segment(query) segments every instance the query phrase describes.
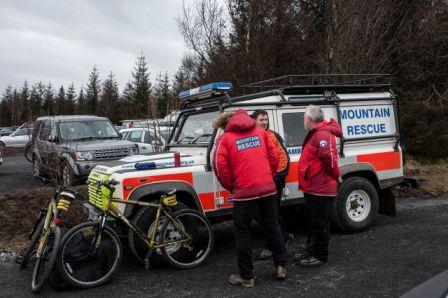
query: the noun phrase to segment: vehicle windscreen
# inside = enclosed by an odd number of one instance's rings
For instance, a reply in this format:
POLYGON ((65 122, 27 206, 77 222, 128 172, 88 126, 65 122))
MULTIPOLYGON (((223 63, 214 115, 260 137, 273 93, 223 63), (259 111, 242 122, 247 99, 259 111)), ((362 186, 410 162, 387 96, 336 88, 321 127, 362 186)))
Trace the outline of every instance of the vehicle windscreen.
POLYGON ((180 132, 177 137, 174 143, 181 144, 194 144, 209 143, 212 135, 213 130, 212 126, 212 122, 218 114, 218 110, 213 112, 190 115, 185 121, 180 132))
POLYGON ((105 120, 97 120, 95 121, 78 121, 64 122, 60 123, 60 131, 62 139, 67 140, 85 140, 104 139, 119 138, 119 135, 109 121, 105 120))

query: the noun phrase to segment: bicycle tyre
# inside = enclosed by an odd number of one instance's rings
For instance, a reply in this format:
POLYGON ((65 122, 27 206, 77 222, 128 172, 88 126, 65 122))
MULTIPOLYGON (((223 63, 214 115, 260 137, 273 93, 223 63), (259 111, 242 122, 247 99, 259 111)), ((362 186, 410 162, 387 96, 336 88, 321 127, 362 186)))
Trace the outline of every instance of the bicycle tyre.
POLYGON ((121 263, 123 253, 122 246, 119 236, 113 229, 105 225, 101 231, 101 241, 96 253, 89 252, 92 243, 98 235, 99 222, 87 222, 78 225, 69 230, 63 239, 59 250, 57 262, 58 270, 62 277, 71 285, 75 287, 84 289, 96 287, 104 284, 112 280, 118 269, 121 263), (105 270, 93 277, 93 272, 88 272, 88 274, 84 274, 85 266, 95 265, 100 262, 100 266, 111 263, 112 265, 105 270), (71 252, 79 248, 80 243, 85 246, 88 246, 87 250, 77 260, 71 252), (110 255, 112 262, 108 262, 105 258, 109 258, 110 255), (113 247, 107 248, 110 243, 113 247), (81 243, 79 239, 86 242, 81 243), (82 280, 86 278, 93 280, 82 280))
POLYGON ((24 269, 31 258, 35 253, 36 245, 42 232, 45 219, 45 217, 42 217, 37 225, 35 229, 32 233, 30 240, 26 249, 22 255, 22 259, 19 267, 20 269, 24 269))
MULTIPOLYGON (((50 234, 46 237, 41 256, 37 258, 33 271, 32 276, 31 286, 31 290, 35 293, 39 292, 45 282, 50 274, 55 262, 61 237, 61 233, 60 228, 56 226, 50 229, 50 234)), ((42 232, 45 233, 44 229, 42 232)))
MULTIPOLYGON (((172 216, 180 225, 192 238, 190 241, 180 244, 174 244, 169 246, 165 246, 161 248, 162 253, 166 261, 175 268, 184 269, 192 268, 200 265, 204 263, 212 251, 214 243, 214 235, 212 227, 209 221, 204 214, 196 210, 190 209, 185 209, 174 212, 172 216)), ((161 229, 161 235, 162 243, 174 240, 182 240, 181 235, 176 239, 170 238, 171 232, 178 230, 169 219, 163 225, 161 229)))
MULTIPOLYGON (((138 210, 136 214, 132 220, 135 225, 149 238, 153 224, 155 220, 157 211, 158 210, 154 208, 144 207, 138 210)), ((132 229, 129 229, 128 236, 129 246, 131 250, 134 255, 140 262, 144 262, 145 257, 149 253, 149 249, 139 237, 134 233, 132 229)), ((157 249, 153 251, 152 250, 149 260, 151 267, 161 267, 166 264, 162 252, 158 249, 157 249)), ((178 201, 178 204, 171 209, 174 211, 185 209, 188 207, 178 201)), ((163 225, 163 219, 159 223, 159 230, 160 232, 163 225)))

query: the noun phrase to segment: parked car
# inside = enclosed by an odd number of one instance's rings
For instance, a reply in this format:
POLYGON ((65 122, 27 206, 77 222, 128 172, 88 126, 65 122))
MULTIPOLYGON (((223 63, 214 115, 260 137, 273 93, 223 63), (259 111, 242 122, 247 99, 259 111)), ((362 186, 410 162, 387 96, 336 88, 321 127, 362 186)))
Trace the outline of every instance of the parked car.
POLYGON ((25 147, 26 144, 30 141, 32 132, 32 129, 28 128, 23 128, 17 130, 9 135, 4 136, 0 137, 0 145, 2 145, 10 147, 25 147))
POLYGON ((88 175, 92 169, 96 166, 134 154, 138 152, 138 146, 131 142, 121 139, 120 135, 115 129, 108 118, 91 115, 72 115, 68 116, 39 117, 36 121, 35 128, 32 140, 32 157, 34 176, 39 176, 44 172, 57 174, 61 181, 62 185, 67 186, 71 185, 74 181, 78 182, 88 175))
POLYGON ((158 133, 156 129, 150 128, 128 128, 120 130, 120 135, 121 133, 123 139, 133 142, 137 144, 139 149, 139 154, 143 154, 160 151, 162 150, 165 143, 165 139, 158 133))

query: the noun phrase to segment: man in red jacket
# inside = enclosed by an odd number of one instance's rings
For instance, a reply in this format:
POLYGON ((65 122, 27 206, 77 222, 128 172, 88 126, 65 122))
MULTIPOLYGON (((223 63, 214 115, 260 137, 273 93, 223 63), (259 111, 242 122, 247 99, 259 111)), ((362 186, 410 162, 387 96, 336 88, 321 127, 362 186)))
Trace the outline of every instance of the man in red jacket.
POLYGON ((336 146, 335 136, 342 137, 342 130, 338 123, 332 118, 328 123, 325 119, 321 108, 311 105, 305 109, 304 120, 304 125, 308 133, 304 141, 302 148, 302 153, 299 162, 299 190, 303 191, 307 208, 307 225, 308 235, 307 246, 304 252, 296 255, 296 259, 300 260, 300 264, 305 267, 312 267, 319 266, 327 262, 329 251, 328 252, 330 234, 329 229, 329 209, 336 197, 338 188, 338 183, 342 181, 339 170, 338 163, 338 154, 336 146))
POLYGON ((273 252, 273 260, 276 278, 280 280, 284 279, 286 274, 285 266, 286 262, 284 242, 277 219, 276 188, 273 178, 278 166, 279 159, 275 148, 269 136, 264 129, 258 127, 246 111, 240 109, 231 116, 227 113, 221 114, 214 122, 214 127, 225 129, 223 134, 216 140, 213 164, 215 173, 221 185, 233 195, 234 223, 238 259, 239 275, 231 275, 229 279, 230 284, 246 287, 254 287, 252 256, 252 245, 250 229, 252 220, 257 211, 258 207, 267 236, 267 241, 273 252))

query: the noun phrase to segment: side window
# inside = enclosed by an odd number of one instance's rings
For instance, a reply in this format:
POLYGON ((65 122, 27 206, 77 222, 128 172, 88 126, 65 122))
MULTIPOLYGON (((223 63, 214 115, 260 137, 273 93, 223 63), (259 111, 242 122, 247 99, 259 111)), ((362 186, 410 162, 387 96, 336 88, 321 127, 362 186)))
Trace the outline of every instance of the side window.
POLYGON ((285 143, 286 147, 301 147, 306 136, 306 131, 303 125, 303 120, 304 112, 287 112, 283 113, 281 117, 283 126, 284 138, 285 143))
POLYGON ((130 139, 128 139, 132 142, 141 142, 142 132, 142 130, 137 130, 139 131, 132 131, 130 134, 130 139))
POLYGON ((44 141, 48 141, 48 138, 50 134, 50 123, 47 121, 43 121, 40 127, 39 138, 40 140, 44 141))
POLYGON ((27 131, 27 129, 22 129, 14 133, 14 136, 23 136, 28 134, 27 131))
POLYGON ((154 136, 152 135, 151 134, 149 131, 145 131, 144 139, 144 143, 150 144, 154 144, 156 140, 154 136))

